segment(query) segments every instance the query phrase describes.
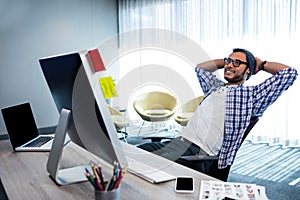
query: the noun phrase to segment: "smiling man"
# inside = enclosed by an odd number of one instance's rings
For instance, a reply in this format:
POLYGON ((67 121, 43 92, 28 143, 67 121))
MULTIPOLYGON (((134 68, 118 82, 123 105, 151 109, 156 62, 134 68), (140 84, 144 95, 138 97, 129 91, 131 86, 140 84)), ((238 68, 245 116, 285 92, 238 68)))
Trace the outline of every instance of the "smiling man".
POLYGON ((192 155, 196 153, 219 157, 218 164, 215 170, 209 163, 205 164, 206 168, 203 172, 226 182, 230 167, 233 163, 237 152, 240 147, 244 133, 250 123, 251 117, 256 116, 260 117, 269 106, 277 100, 279 96, 293 84, 297 76, 297 70, 280 63, 263 61, 259 58, 255 58, 252 53, 244 49, 236 48, 227 58, 208 61, 198 64, 195 69, 199 82, 205 96, 187 125, 183 130, 180 136, 168 142, 157 142, 144 144, 140 146, 142 148, 187 166, 190 166, 189 162, 178 158, 182 155, 192 155), (245 81, 260 71, 264 71, 273 75, 259 84, 254 86, 244 86, 245 81), (224 79, 228 82, 224 82, 216 76, 213 72, 224 69, 224 79))

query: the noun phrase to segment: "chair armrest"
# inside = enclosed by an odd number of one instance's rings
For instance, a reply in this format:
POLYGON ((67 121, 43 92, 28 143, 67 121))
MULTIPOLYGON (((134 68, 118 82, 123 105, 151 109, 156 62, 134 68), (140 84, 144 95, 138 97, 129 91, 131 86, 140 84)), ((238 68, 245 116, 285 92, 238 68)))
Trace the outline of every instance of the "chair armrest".
POLYGON ((160 136, 149 136, 147 137, 143 137, 143 139, 149 139, 153 142, 159 142, 163 140, 170 140, 174 138, 174 137, 160 136))
POLYGON ((216 156, 202 155, 198 155, 198 154, 196 155, 186 156, 182 156, 179 158, 189 161, 207 161, 218 160, 218 157, 216 156))

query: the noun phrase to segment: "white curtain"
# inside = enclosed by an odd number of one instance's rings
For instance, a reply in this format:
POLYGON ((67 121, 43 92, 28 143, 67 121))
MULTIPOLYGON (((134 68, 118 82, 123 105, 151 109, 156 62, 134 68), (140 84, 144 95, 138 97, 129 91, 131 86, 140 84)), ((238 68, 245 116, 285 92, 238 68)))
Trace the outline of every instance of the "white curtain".
MULTIPOLYGON (((135 30, 150 28, 164 29, 177 32, 186 36, 202 47, 207 53, 211 59, 225 57, 229 55, 233 48, 240 47, 250 50, 253 54, 263 60, 280 62, 297 68, 300 73, 299 64, 299 52, 297 48, 300 44, 300 1, 294 0, 253 0, 249 1, 245 0, 119 0, 119 29, 120 33, 135 30)), ((248 137, 254 141, 267 142, 279 144, 286 146, 300 146, 300 134, 298 129, 300 110, 299 80, 296 80, 293 86, 280 97, 277 102, 270 106, 248 137)), ((266 72, 261 72, 250 79, 246 84, 256 84, 269 76, 266 72)), ((121 41, 121 45, 131 41, 121 41)), ((141 52, 139 57, 141 60, 141 52)))

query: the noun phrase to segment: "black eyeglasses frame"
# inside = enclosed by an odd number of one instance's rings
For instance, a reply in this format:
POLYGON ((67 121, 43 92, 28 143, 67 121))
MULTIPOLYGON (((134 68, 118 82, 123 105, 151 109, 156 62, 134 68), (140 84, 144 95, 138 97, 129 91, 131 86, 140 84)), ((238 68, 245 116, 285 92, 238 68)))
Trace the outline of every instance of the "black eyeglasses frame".
POLYGON ((244 64, 248 65, 248 63, 237 59, 225 58, 224 59, 224 64, 227 65, 231 63, 232 63, 234 67, 238 67, 242 64, 244 64))

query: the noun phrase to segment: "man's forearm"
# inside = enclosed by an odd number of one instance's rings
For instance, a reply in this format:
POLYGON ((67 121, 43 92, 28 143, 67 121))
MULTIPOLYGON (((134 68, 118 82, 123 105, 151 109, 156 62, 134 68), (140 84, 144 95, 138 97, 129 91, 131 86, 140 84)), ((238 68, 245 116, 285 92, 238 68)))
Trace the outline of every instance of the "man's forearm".
POLYGON ((263 65, 263 69, 260 69, 264 71, 265 71, 274 75, 278 71, 288 67, 289 66, 280 63, 274 62, 267 62, 263 65))
POLYGON ((197 66, 196 67, 208 70, 208 71, 213 72, 217 70, 218 69, 224 68, 224 60, 222 59, 214 59, 216 60, 212 60, 197 64, 197 66))

